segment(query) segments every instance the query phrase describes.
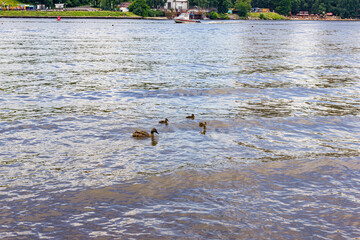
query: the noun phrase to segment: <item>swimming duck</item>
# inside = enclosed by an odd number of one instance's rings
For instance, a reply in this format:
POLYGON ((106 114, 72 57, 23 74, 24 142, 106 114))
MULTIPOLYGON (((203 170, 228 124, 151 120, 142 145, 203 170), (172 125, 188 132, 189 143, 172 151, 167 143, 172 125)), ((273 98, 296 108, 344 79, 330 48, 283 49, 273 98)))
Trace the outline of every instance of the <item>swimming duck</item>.
POLYGON ((132 136, 136 138, 141 138, 152 137, 154 136, 154 132, 155 133, 159 134, 155 128, 152 129, 150 135, 148 132, 136 130, 132 135, 132 136))
POLYGON ((195 118, 194 114, 191 115, 186 117, 186 118, 193 119, 195 118))
POLYGON ((168 122, 168 119, 166 117, 165 120, 162 120, 158 122, 161 124, 166 124, 167 126, 168 122))
POLYGON ((205 127, 202 132, 199 132, 204 135, 206 134, 206 129, 205 127))
POLYGON ((206 128, 206 124, 208 123, 204 122, 200 122, 199 124, 199 128, 200 127, 206 128))

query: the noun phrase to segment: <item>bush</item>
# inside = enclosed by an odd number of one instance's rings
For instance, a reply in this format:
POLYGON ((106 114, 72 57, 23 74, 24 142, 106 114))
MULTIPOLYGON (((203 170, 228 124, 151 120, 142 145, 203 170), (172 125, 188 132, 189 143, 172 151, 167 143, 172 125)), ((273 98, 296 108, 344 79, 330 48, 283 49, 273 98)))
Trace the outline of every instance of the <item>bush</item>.
POLYGON ((259 18, 263 20, 268 20, 268 18, 265 14, 261 13, 260 12, 259 18))
POLYGON ((165 17, 169 18, 167 19, 171 19, 175 17, 176 17, 176 13, 173 11, 166 11, 165 13, 165 17))
POLYGON ((212 19, 218 19, 219 18, 219 14, 218 13, 213 11, 212 13, 211 11, 209 18, 212 19))
POLYGON ((164 17, 165 15, 166 14, 162 11, 158 10, 151 10, 151 8, 148 12, 148 16, 151 17, 164 17))
POLYGON ((229 18, 229 16, 227 14, 223 13, 224 14, 220 14, 219 17, 220 19, 224 19, 228 20, 229 18))
POLYGON ((252 18, 256 19, 259 18, 257 19, 272 20, 286 20, 287 18, 276 13, 271 12, 265 13, 259 13, 253 12, 248 15, 252 18), (264 17, 265 18, 261 18, 261 16, 259 15, 263 15, 264 17))

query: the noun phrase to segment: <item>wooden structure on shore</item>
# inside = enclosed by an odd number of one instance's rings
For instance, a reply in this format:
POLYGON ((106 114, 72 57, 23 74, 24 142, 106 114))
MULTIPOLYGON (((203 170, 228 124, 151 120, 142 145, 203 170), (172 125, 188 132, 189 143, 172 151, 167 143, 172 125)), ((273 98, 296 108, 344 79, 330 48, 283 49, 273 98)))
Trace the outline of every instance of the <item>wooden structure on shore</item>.
POLYGON ((300 12, 295 15, 293 15, 292 14, 291 19, 296 20, 340 20, 341 18, 337 16, 336 16, 332 13, 328 13, 320 15, 318 14, 309 14, 309 12, 307 11, 298 11, 300 12))

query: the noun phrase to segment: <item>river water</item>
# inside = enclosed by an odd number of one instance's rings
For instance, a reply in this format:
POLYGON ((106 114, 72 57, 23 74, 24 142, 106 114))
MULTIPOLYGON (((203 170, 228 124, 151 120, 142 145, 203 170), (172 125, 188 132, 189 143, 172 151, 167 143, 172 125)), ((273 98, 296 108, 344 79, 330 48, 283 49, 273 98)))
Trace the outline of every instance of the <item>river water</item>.
POLYGON ((206 21, 200 24, 175 24, 171 21, 55 19, 1 19, 0 26, 0 239, 307 239, 360 239, 360 41, 359 22, 243 21, 206 21), (149 131, 155 127, 160 133, 151 139, 133 139, 131 133, 138 129, 149 131), (207 121, 206 130, 198 126, 200 121, 207 121), (165 118, 169 119, 169 125, 157 123, 165 118), (195 120, 184 118, 195 113, 195 120))

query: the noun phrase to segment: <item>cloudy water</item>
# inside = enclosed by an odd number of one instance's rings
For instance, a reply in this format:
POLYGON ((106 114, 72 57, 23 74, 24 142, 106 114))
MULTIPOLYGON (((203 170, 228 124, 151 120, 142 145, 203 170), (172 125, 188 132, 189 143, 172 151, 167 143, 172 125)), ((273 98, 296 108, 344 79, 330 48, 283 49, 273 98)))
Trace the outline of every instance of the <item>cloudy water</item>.
POLYGON ((359 22, 243 21, 205 21, 200 24, 176 24, 172 21, 55 19, 0 19, 0 239, 307 239, 355 239, 360 237, 360 43, 359 22), (159 132, 154 138, 136 139, 131 135, 136 129, 149 131, 153 128, 159 132), (168 125, 157 123, 166 118, 170 119, 168 125), (206 128, 199 127, 199 122, 207 122, 206 128), (185 117, 195 113, 195 120, 185 117))

